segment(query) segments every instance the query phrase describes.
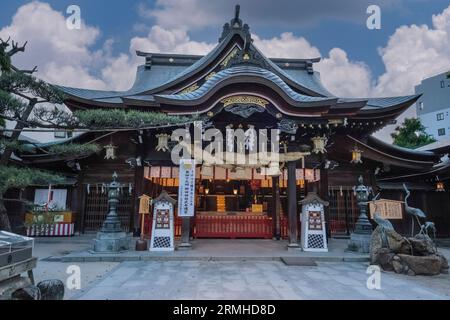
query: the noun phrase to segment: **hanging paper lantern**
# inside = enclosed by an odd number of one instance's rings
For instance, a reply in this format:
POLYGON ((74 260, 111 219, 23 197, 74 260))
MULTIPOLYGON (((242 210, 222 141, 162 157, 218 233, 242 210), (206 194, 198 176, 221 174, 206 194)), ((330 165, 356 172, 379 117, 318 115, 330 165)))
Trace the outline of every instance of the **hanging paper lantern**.
POLYGON ((116 157, 116 152, 117 146, 112 145, 114 144, 109 144, 104 147, 105 151, 105 155, 104 159, 110 160, 114 160, 118 157, 116 157))
POLYGON ((360 163, 359 164, 363 163, 362 158, 362 151, 355 146, 353 150, 352 151, 352 158, 351 163, 356 164, 360 163))
POLYGON ((437 181, 436 186, 436 191, 439 192, 445 192, 445 187, 443 182, 441 181, 437 181))
POLYGON ((313 148, 312 153, 318 154, 321 153, 323 154, 326 153, 326 146, 328 139, 324 136, 317 136, 311 139, 313 143, 313 148))
POLYGON ((155 136, 158 138, 158 143, 155 149, 156 151, 160 151, 165 152, 169 151, 169 147, 168 145, 169 139, 169 135, 167 134, 159 134, 155 136))

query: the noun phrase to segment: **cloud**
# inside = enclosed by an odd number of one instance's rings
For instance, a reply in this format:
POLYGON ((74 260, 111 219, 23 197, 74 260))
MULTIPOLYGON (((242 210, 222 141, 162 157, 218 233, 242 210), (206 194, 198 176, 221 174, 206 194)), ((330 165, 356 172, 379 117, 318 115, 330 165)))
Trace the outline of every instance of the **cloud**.
POLYGON ((13 40, 22 43, 29 41, 25 52, 14 56, 13 61, 19 67, 28 69, 37 64, 39 72, 35 74, 45 80, 72 85, 82 83, 97 88, 105 88, 105 84, 96 78, 89 72, 90 66, 94 65, 99 57, 96 53, 90 51, 89 47, 95 43, 100 34, 99 29, 83 24, 81 30, 67 30, 65 17, 59 12, 53 10, 48 3, 34 1, 20 7, 14 16, 10 25, 0 29, 0 37, 6 39, 10 36, 13 40))
MULTIPOLYGON (((133 37, 130 41, 129 51, 114 56, 112 48, 114 44, 114 39, 107 39, 100 50, 91 49, 100 39, 101 31, 97 28, 83 23, 81 30, 68 30, 65 25, 65 17, 46 3, 34 1, 20 7, 14 16, 11 24, 0 29, 0 37, 6 38, 10 36, 16 41, 30 41, 26 52, 15 57, 13 62, 23 68, 30 68, 30 61, 39 68, 38 76, 50 82, 63 85, 96 89, 123 90, 130 88, 135 76, 136 66, 142 63, 142 58, 136 57, 135 50, 154 52, 196 54, 205 54, 217 44, 191 39, 187 31, 188 26, 195 28, 221 24, 232 16, 229 3, 198 0, 159 0, 154 8, 140 7, 141 15, 156 19, 157 24, 149 28, 144 25, 134 26, 141 31, 146 30, 147 36, 133 37)), ((433 16, 431 27, 424 25, 401 26, 392 35, 385 47, 378 50, 387 70, 377 79, 373 79, 369 68, 364 62, 352 60, 350 55, 341 48, 334 48, 324 55, 322 60, 315 68, 321 72, 324 85, 337 96, 351 97, 381 96, 410 94, 421 79, 444 70, 450 66, 450 6, 441 13, 433 16)), ((279 0, 277 4, 278 10, 273 10, 273 1, 269 11, 269 0, 242 0, 243 20, 264 20, 269 25, 278 21, 276 17, 282 15, 287 21, 295 14, 297 23, 303 15, 311 15, 323 1, 319 0, 314 3, 303 5, 300 11, 298 2, 279 0), (244 8, 252 5, 252 10, 244 8)), ((290 32, 285 32, 276 37, 268 38, 252 35, 256 44, 268 57, 309 58, 320 56, 321 52, 305 38, 297 36, 290 32)), ((336 16, 345 16, 360 9, 360 5, 350 8, 354 1, 342 0, 339 8, 328 1, 329 7, 324 8, 322 14, 329 14, 330 7, 337 9, 336 16), (350 13, 342 12, 347 8, 350 13)), ((393 1, 384 1, 383 5, 389 5, 393 1)), ((368 4, 363 1, 357 3, 368 4)))
POLYGON ((374 94, 379 95, 386 95, 409 94, 414 93, 414 86, 420 83, 422 79, 450 69, 450 6, 440 14, 432 16, 432 27, 425 25, 419 26, 415 25, 399 27, 390 38, 386 47, 378 49, 386 68, 386 72, 379 77, 377 84, 374 90, 374 94))
MULTIPOLYGON (((338 96, 345 97, 368 97, 371 93, 371 73, 369 67, 362 62, 354 61, 350 61, 346 52, 339 48, 334 48, 329 53, 321 62, 315 65, 315 69, 323 74, 322 81, 328 90, 338 96), (348 77, 349 73, 353 76, 348 77)), ((293 33, 287 32, 282 34, 278 37, 274 37, 270 39, 262 39, 256 35, 253 35, 254 43, 266 56, 280 58, 314 58, 322 56, 320 51, 312 45, 303 37, 296 37, 293 33)))
MULTIPOLYGON (((372 95, 384 96, 414 94, 414 87, 420 83, 422 79, 450 70, 450 6, 440 13, 432 16, 432 26, 423 25, 419 26, 415 25, 399 27, 390 38, 385 48, 378 49, 386 68, 385 73, 380 76, 374 89, 372 95)), ((396 126, 388 126, 378 133, 377 137, 391 141, 390 134, 396 126)), ((406 117, 416 117, 416 108, 412 107, 396 120, 400 125, 406 117)))
MULTIPOLYGON (((341 0, 337 1, 321 0, 305 0, 301 1, 283 0, 274 1, 270 0, 240 0, 242 19, 252 26, 271 26, 296 27, 320 23, 325 19, 350 21, 364 24, 367 17, 366 12, 367 7, 372 4, 378 4, 385 10, 401 7, 404 1, 398 0, 379 0, 375 2, 371 0, 341 0)), ((234 14, 232 4, 228 1, 194 0, 157 0, 153 6, 141 5, 139 12, 145 17, 155 19, 157 24, 167 28, 182 28, 190 30, 208 27, 216 27, 231 19, 234 14)))
POLYGON ((191 40, 186 31, 182 29, 166 29, 157 25, 152 27, 150 31, 146 37, 135 37, 131 39, 130 46, 131 50, 138 50, 158 53, 162 52, 167 53, 196 54, 203 55, 208 53, 215 45, 204 42, 200 42, 191 40))

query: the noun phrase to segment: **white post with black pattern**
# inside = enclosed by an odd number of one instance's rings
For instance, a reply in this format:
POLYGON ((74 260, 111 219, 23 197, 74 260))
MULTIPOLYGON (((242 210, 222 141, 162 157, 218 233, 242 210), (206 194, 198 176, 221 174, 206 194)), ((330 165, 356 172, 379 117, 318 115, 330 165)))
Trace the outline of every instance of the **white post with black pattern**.
POLYGON ((316 193, 310 192, 304 200, 301 201, 302 206, 301 221, 301 244, 303 251, 320 252, 328 252, 326 232, 324 210, 324 206, 328 206, 328 202, 324 201, 318 197, 316 193))
POLYGON ((152 232, 151 240, 150 251, 174 251, 174 206, 175 200, 169 197, 167 193, 164 190, 163 193, 157 198, 154 201, 152 232))

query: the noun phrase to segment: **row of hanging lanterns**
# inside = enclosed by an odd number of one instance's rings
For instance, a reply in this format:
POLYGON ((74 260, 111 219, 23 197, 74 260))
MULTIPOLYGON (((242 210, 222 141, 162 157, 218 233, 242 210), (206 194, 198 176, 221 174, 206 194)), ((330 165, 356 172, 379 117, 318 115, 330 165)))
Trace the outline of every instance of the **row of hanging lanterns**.
MULTIPOLYGON (((322 153, 320 154, 324 154, 327 152, 326 147, 328 140, 328 139, 325 135, 323 136, 317 136, 311 139, 312 143, 313 141, 313 146, 312 153, 317 154, 322 153)), ((355 145, 351 152, 351 159, 350 163, 355 164, 361 164, 363 163, 362 159, 362 155, 363 151, 358 148, 356 144, 355 145)))

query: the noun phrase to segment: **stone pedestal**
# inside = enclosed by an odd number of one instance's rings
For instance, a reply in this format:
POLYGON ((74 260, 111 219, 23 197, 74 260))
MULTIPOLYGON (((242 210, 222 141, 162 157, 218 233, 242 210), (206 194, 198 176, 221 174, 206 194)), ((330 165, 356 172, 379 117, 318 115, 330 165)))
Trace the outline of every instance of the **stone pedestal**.
POLYGON ((182 217, 182 231, 181 242, 177 247, 178 250, 191 250, 192 246, 190 242, 190 217, 182 217))
POLYGON ((369 253, 370 249, 370 245, 371 235, 369 234, 362 234, 352 233, 348 244, 348 251, 352 251, 362 253, 369 253))
POLYGON ((287 245, 287 250, 290 251, 302 251, 302 250, 299 244, 297 243, 291 243, 287 245))
POLYGON ((121 232, 109 233, 99 232, 94 240, 94 246, 93 253, 118 253, 129 250, 130 246, 131 238, 131 232, 129 235, 125 232, 121 232))

